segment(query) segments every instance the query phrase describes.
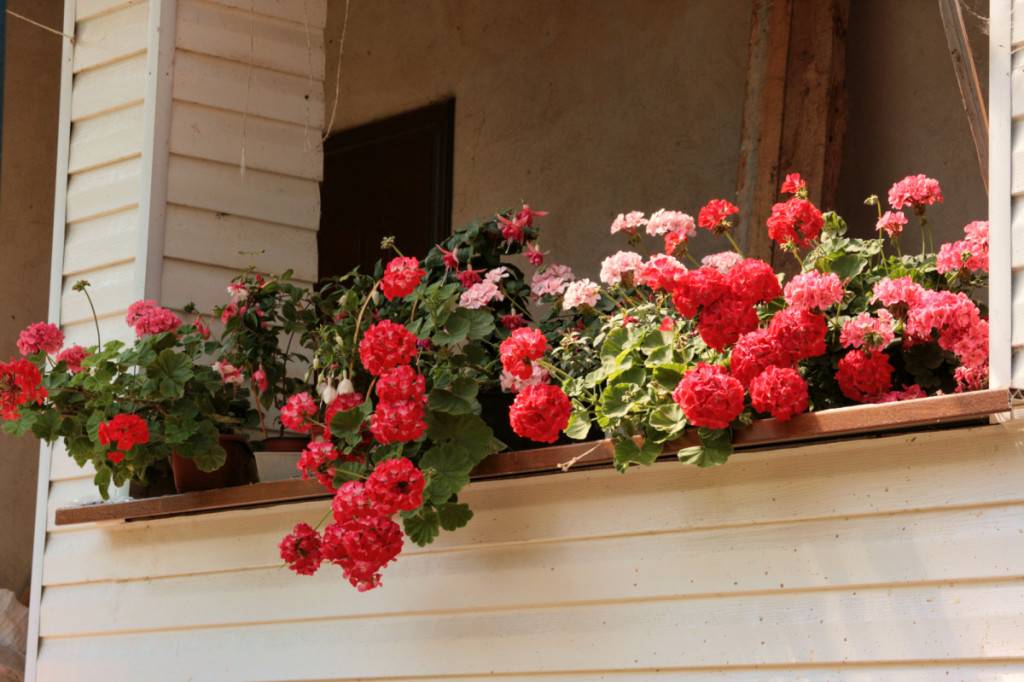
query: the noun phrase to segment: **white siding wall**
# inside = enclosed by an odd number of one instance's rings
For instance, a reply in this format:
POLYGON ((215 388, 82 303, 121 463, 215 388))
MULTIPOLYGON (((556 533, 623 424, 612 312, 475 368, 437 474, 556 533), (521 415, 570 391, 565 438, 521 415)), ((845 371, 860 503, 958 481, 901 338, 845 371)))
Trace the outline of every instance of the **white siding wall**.
POLYGON ((131 524, 94 525, 52 530, 44 563, 39 680, 67 682, 102 680, 308 680, 488 678, 494 672, 534 681, 714 679, 743 680, 1024 680, 1024 462, 1019 427, 1012 424, 738 455, 729 465, 709 471, 668 463, 622 475, 609 470, 471 484, 466 497, 478 514, 468 527, 422 550, 410 545, 376 592, 357 594, 330 568, 309 579, 281 568, 275 543, 298 519, 316 524, 327 502, 296 504, 131 524))
POLYGON ((990 346, 994 379, 1017 389, 1024 389, 1024 0, 991 0, 990 75, 989 97, 990 101, 990 218, 992 226, 991 285, 991 303, 995 313, 992 317, 992 338, 990 346), (1006 337, 1012 340, 1009 380, 995 374, 1006 374, 999 366, 1004 364, 1006 337), (999 316, 998 312, 1009 307, 1011 315, 999 316), (1008 260, 1013 272, 1008 278, 1005 273, 1008 260), (1011 196, 1010 206, 1005 205, 1008 191, 1011 196))

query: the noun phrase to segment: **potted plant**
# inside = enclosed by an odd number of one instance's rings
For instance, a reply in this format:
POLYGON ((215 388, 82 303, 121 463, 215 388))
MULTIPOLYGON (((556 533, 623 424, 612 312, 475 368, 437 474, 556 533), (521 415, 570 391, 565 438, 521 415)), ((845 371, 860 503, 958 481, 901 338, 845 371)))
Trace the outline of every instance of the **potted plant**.
POLYGON ((224 324, 213 366, 225 383, 247 392, 258 418, 258 425, 262 438, 260 450, 275 452, 300 452, 309 439, 299 435, 289 435, 276 416, 289 396, 300 390, 304 384, 302 378, 295 376, 295 369, 307 363, 309 359, 300 352, 303 333, 313 323, 309 291, 293 283, 291 271, 272 276, 265 276, 250 268, 233 279, 227 290, 231 301, 214 310, 224 324))
MULTIPOLYGON (((145 485, 170 462, 178 492, 251 482, 251 465, 246 443, 231 432, 244 418, 245 405, 232 400, 218 374, 199 358, 216 347, 201 319, 185 325, 174 313, 148 300, 131 305, 125 321, 137 334, 134 344, 100 340, 97 322, 97 344, 87 348, 75 345, 64 348, 64 336, 54 324, 33 323, 20 334, 18 348, 22 357, 0 365, 0 399, 5 431, 15 434, 31 433, 51 444, 60 438, 80 467, 91 461, 96 472, 94 481, 104 499, 112 482, 116 487, 130 481, 145 485)), ((73 288, 88 297, 88 281, 76 282, 73 288)))

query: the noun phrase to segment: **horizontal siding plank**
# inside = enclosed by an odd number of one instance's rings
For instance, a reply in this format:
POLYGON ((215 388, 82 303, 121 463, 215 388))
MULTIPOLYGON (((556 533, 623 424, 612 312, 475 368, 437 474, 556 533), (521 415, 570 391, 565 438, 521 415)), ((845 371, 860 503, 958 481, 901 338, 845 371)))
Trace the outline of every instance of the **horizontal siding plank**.
POLYGON ((146 55, 143 54, 75 75, 72 90, 71 119, 75 122, 142 102, 144 97, 144 89, 146 69, 146 55))
POLYGON ((132 5, 141 4, 145 4, 148 0, 76 0, 75 10, 77 22, 81 22, 100 15, 120 10, 132 5))
POLYGON ((162 272, 161 304, 172 309, 182 310, 187 304, 194 304, 200 313, 208 315, 212 313, 215 306, 227 304, 230 300, 227 295, 226 288, 232 278, 238 274, 237 270, 177 260, 165 257, 162 272))
POLYGON ((293 268, 295 279, 314 282, 317 277, 317 235, 313 231, 182 206, 170 205, 167 210, 165 233, 165 256, 176 259, 221 266, 237 272, 252 266, 264 272, 275 273, 293 268))
POLYGON ((448 614, 372 620, 307 621, 295 623, 148 633, 104 638, 44 639, 38 664, 42 680, 130 679, 144 661, 149 681, 192 679, 225 682, 259 679, 290 680, 372 677, 573 671, 642 668, 857 663, 885 661, 1018 658, 1024 656, 1024 580, 1007 583, 768 595, 734 599, 718 598, 577 606, 479 614, 448 614), (132 657, 111 655, 110 651, 132 651, 132 657))
POLYGON ((148 2, 134 3, 90 19, 77 21, 76 30, 73 69, 75 73, 114 62, 146 51, 148 35, 147 25, 148 11, 148 2))
POLYGON ((143 128, 142 105, 137 105, 78 122, 72 126, 70 141, 69 162, 69 173, 73 174, 140 155, 142 146, 143 128))
POLYGON ((327 0, 210 0, 216 4, 262 15, 291 21, 304 24, 308 22, 311 28, 321 28, 326 25, 327 11, 327 0))
POLYGON ((181 49, 254 65, 321 81, 324 77, 323 31, 292 22, 233 8, 203 0, 178 0, 176 46, 181 49))
POLYGON ((137 205, 142 184, 142 168, 140 159, 135 158, 69 176, 67 191, 67 221, 71 223, 87 220, 125 210, 137 205))
MULTIPOLYGON (((631 471, 625 477, 611 470, 472 483, 462 495, 477 513, 468 527, 442 536, 426 550, 410 548, 409 552, 448 552, 475 546, 712 528, 947 507, 1022 501, 1024 497, 1018 482, 1024 477, 1024 460, 1015 449, 1016 426, 993 426, 738 454, 727 466, 702 470, 669 462, 631 471)), ((276 566, 275 544, 298 520, 314 524, 322 517, 326 501, 127 524, 112 531, 75 533, 50 540, 44 561, 45 585, 179 575, 276 566), (111 537, 116 537, 116 552, 110 552, 111 537)))
POLYGON ((238 166, 229 165, 172 155, 169 162, 167 201, 171 203, 315 230, 319 222, 319 186, 317 182, 250 169, 243 176, 238 166))
MULTIPOLYGON (((96 330, 93 320, 89 319, 74 323, 63 324, 62 328, 64 332, 66 345, 76 344, 88 347, 96 344, 96 330)), ((104 342, 115 339, 125 340, 129 341, 134 338, 134 334, 124 321, 123 316, 113 316, 99 319, 100 334, 104 342)))
MULTIPOLYGON (((346 618, 424 612, 511 608, 531 604, 662 599, 787 590, 838 589, 845 587, 1024 576, 1024 505, 995 508, 918 513, 681 533, 605 538, 576 542, 503 546, 463 552, 406 556, 385 571, 384 588, 356 598, 339 584, 340 570, 327 565, 313 578, 298 577, 280 567, 158 580, 122 581, 47 588, 42 599, 43 636, 109 633, 188 627, 228 626, 247 623, 346 618)), ((276 547, 266 547, 268 563, 275 561, 276 547)))
POLYGON ((182 102, 174 102, 170 135, 170 151, 175 154, 236 165, 240 164, 243 146, 247 169, 262 170, 317 181, 322 179, 322 150, 320 138, 315 130, 298 125, 251 116, 246 119, 241 113, 182 102))
MULTIPOLYGON (((103 317, 118 315, 125 310, 135 300, 134 285, 134 264, 129 263, 113 266, 92 272, 87 279, 90 283, 90 293, 98 316, 103 317)), ((61 301, 61 319, 67 323, 84 322, 92 323, 93 318, 89 303, 84 294, 73 290, 77 278, 67 278, 64 282, 61 301)))
POLYGON ((62 441, 57 441, 53 446, 51 455, 50 476, 51 481, 77 480, 84 478, 91 479, 95 471, 90 463, 84 468, 79 466, 68 453, 62 441))
POLYGON ((251 89, 249 85, 250 70, 247 65, 236 62, 179 50, 175 56, 173 93, 174 99, 240 112, 247 111, 253 115, 310 127, 314 135, 324 126, 324 91, 323 82, 257 67, 251 69, 251 89))
POLYGON ((66 233, 63 265, 65 276, 72 276, 99 268, 130 261, 135 257, 138 211, 133 208, 90 220, 76 222, 67 226, 66 233))

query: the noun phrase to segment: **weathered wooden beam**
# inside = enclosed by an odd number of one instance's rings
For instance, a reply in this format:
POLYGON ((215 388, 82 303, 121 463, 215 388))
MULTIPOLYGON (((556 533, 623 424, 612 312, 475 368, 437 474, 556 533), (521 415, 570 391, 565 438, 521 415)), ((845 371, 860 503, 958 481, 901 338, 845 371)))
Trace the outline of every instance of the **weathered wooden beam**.
POLYGON ((741 243, 748 254, 771 260, 774 250, 763 225, 777 196, 782 175, 798 170, 808 182, 811 199, 826 208, 835 202, 846 122, 845 59, 850 0, 754 0, 745 104, 741 137, 737 195, 741 211, 741 243))
POLYGON ((969 40, 959 0, 938 0, 939 9, 955 74, 966 114, 980 167, 982 181, 987 193, 988 189, 988 118, 985 101, 969 40))

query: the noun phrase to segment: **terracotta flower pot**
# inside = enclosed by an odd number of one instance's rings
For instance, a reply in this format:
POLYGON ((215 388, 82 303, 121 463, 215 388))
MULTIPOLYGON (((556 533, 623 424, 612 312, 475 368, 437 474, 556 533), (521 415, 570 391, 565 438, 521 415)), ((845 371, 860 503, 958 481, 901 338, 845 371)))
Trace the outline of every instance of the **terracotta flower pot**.
POLYGON ((222 434, 219 439, 220 445, 225 449, 227 456, 223 466, 211 472, 200 471, 193 460, 180 456, 176 453, 172 454, 171 465, 175 486, 179 493, 214 489, 248 484, 258 481, 253 454, 247 442, 243 437, 231 434, 222 434))

